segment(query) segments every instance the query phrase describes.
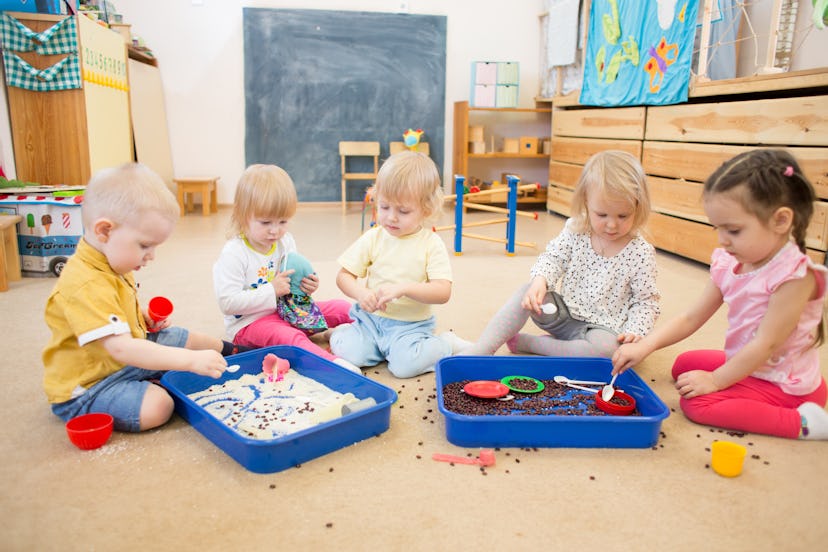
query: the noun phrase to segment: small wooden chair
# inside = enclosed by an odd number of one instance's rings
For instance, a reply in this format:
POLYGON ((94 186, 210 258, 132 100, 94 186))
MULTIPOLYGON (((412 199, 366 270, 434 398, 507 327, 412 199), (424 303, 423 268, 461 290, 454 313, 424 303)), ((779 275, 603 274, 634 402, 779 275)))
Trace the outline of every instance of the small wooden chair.
POLYGON ((348 181, 358 180, 375 181, 378 171, 380 147, 380 143, 376 141, 372 142, 364 141, 339 141, 339 152, 341 160, 341 193, 342 213, 345 214, 347 209, 347 204, 346 185, 348 181), (347 157, 373 157, 373 172, 348 172, 347 168, 348 164, 347 157))
POLYGON ((193 194, 200 193, 202 202, 202 214, 205 216, 217 212, 217 193, 218 177, 188 177, 186 178, 172 178, 177 188, 177 197, 182 217, 187 212, 193 210, 193 194))

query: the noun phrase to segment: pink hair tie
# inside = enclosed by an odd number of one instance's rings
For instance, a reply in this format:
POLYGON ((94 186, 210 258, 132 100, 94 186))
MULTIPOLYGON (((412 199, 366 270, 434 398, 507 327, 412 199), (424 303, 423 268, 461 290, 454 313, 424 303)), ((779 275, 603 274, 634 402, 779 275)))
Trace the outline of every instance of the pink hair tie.
POLYGON ((794 168, 790 165, 788 165, 785 169, 783 174, 787 177, 789 177, 793 176, 794 172, 794 168))

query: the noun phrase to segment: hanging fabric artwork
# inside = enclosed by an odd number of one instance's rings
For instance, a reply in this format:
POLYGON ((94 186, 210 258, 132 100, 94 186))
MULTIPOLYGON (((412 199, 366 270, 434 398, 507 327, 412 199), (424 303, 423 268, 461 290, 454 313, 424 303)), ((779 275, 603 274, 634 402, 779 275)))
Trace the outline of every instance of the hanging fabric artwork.
POLYGON ((584 105, 611 106, 634 105, 663 105, 687 101, 698 6, 698 0, 592 0, 583 82, 579 102, 584 105))

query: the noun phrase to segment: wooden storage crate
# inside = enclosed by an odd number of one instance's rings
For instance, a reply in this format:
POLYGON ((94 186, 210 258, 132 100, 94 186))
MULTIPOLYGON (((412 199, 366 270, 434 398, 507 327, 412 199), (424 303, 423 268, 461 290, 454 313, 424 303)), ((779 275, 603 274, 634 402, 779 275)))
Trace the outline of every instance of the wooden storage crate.
POLYGON ((547 195, 547 209, 565 216, 569 216, 572 193, 579 179, 583 166, 590 157, 600 151, 611 149, 626 151, 640 159, 646 111, 644 107, 620 108, 579 108, 573 107, 569 109, 558 109, 553 112, 549 179, 547 195))
POLYGON ((651 238, 655 246, 704 262, 709 262, 711 252, 718 244, 713 230, 702 209, 701 200, 703 181, 723 162, 737 154, 758 147, 778 147, 788 150, 801 162, 803 171, 814 184, 819 199, 806 235, 806 245, 812 258, 824 263, 828 240, 828 208, 826 184, 828 180, 828 96, 817 95, 779 98, 762 98, 649 107, 647 111, 646 130, 643 146, 642 163, 649 178, 653 210, 657 214, 650 223, 651 238))
POLYGON ((647 238, 657 247, 708 264, 713 249, 718 246, 717 237, 702 208, 701 197, 703 182, 722 163, 740 152, 759 147, 776 147, 788 150, 795 156, 815 188, 818 199, 806 239, 809 256, 824 264, 828 247, 828 95, 828 68, 772 76, 697 84, 691 91, 689 102, 675 105, 623 108, 583 108, 564 96, 553 112, 549 186, 547 210, 569 216, 569 200, 583 165, 592 154, 608 149, 622 149, 640 158, 648 178, 653 212, 646 231, 647 238))

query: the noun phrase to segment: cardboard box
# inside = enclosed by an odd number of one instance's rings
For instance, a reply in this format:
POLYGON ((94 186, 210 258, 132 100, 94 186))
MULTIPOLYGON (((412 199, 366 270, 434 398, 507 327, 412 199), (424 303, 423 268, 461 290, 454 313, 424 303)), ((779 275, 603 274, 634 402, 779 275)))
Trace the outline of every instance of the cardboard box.
POLYGON ((515 154, 520 153, 520 141, 515 138, 504 138, 503 153, 513 153, 515 154))
POLYGON ((486 153, 485 142, 479 141, 469 142, 469 154, 482 154, 486 153))
POLYGON ((21 260, 21 268, 24 276, 58 276, 68 258, 73 254, 83 233, 81 210, 83 187, 73 187, 36 186, 24 188, 0 189, 0 212, 15 214, 23 217, 17 228, 18 248, 21 260))
POLYGON ((479 125, 473 125, 469 127, 469 133, 468 142, 484 142, 484 127, 479 125))
POLYGON ((538 153, 538 137, 520 137, 520 154, 531 154, 533 155, 538 153))

